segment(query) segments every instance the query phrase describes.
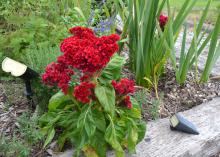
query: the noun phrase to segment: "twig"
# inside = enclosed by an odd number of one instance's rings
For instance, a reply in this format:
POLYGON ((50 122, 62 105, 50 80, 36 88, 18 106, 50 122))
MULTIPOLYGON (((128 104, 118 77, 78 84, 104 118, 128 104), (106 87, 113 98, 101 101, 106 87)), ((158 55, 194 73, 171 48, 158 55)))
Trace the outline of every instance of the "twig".
POLYGON ((213 76, 215 77, 211 77, 210 80, 220 80, 220 76, 213 76))
POLYGON ((41 150, 32 157, 36 157, 42 153, 44 152, 41 150))

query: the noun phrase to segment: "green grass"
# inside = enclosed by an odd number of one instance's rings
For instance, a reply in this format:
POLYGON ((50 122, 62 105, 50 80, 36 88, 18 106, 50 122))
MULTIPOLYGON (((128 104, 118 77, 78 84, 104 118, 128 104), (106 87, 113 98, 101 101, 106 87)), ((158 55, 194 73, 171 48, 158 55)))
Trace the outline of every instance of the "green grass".
MULTIPOLYGON (((172 8, 176 8, 177 10, 180 9, 180 8, 184 2, 186 0, 170 0, 170 4, 172 8)), ((206 6, 207 0, 197 0, 199 1, 195 4, 194 9, 197 9, 195 10, 203 8, 206 6)), ((210 10, 217 10, 218 7, 220 7, 220 0, 213 0, 210 6, 210 10)))
MULTIPOLYGON (((209 10, 208 16, 207 16, 208 18, 206 19, 206 23, 215 23, 215 22, 217 18, 218 13, 220 9, 220 0, 213 0, 211 3, 209 10)), ((189 20, 194 20, 194 19, 198 20, 201 16, 201 14, 206 5, 207 1, 208 0, 198 0, 192 10, 188 17, 189 20)), ((176 11, 177 11, 181 8, 182 4, 186 1, 184 0, 170 0, 170 2, 171 8, 175 10, 176 11)))

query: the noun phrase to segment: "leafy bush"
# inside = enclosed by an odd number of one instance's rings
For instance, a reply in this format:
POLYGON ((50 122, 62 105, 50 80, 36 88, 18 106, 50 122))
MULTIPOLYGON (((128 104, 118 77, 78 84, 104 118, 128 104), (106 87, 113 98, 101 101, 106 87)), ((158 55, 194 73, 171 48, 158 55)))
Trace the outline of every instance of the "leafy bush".
POLYGON ((54 61, 56 61, 56 58, 60 55, 59 48, 60 47, 54 46, 55 47, 51 47, 48 45, 38 46, 31 45, 29 49, 27 49, 27 51, 25 55, 21 57, 21 61, 23 62, 29 67, 33 69, 40 74, 43 74, 44 72, 44 70, 48 64, 54 61))
POLYGON ((75 149, 75 156, 79 156, 82 150, 86 156, 96 156, 105 157, 109 147, 114 149, 117 157, 124 156, 123 148, 127 148, 131 154, 135 151, 135 145, 144 138, 145 132, 145 124, 141 119, 141 110, 136 100, 127 94, 134 92, 134 82, 125 78, 120 78, 121 69, 124 63, 124 59, 115 53, 118 49, 117 41, 120 39, 117 35, 104 36, 99 38, 94 35, 93 31, 87 28, 79 27, 75 27, 70 30, 73 36, 65 39, 61 44, 61 51, 64 53, 58 58, 56 63, 49 64, 45 73, 42 77, 45 83, 51 85, 56 85, 63 90, 53 96, 50 100, 47 113, 42 116, 39 121, 43 131, 47 136, 44 146, 46 147, 52 140, 57 132, 58 134, 58 143, 61 150, 63 148, 65 141, 70 141, 75 149))
POLYGON ((62 0, 54 1, 48 1, 42 0, 38 1, 30 0, 25 0, 17 1, 11 0, 7 1, 3 0, 0 6, 0 14, 2 38, 0 44, 0 50, 6 55, 15 59, 17 59, 26 54, 26 49, 32 47, 33 45, 36 46, 48 45, 52 47, 62 40, 66 36, 66 32, 67 28, 77 25, 81 25, 86 24, 86 20, 80 12, 77 1, 69 2, 71 1, 60 1, 62 0))

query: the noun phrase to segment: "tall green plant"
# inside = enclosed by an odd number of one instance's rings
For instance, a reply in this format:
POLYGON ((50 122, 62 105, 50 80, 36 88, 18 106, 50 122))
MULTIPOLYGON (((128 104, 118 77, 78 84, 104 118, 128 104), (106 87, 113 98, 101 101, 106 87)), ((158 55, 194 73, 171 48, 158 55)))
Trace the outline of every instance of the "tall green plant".
POLYGON ((163 0, 160 4, 158 0, 148 0, 144 1, 138 0, 130 0, 128 3, 128 7, 129 13, 127 25, 128 25, 129 42, 130 56, 129 56, 131 68, 135 73, 136 78, 136 82, 140 85, 148 86, 153 83, 144 80, 149 80, 155 84, 156 86, 160 75, 163 70, 163 67, 170 55, 173 64, 176 65, 176 58, 174 48, 174 44, 184 21, 189 12, 190 12, 196 1, 197 0, 190 1, 186 0, 179 12, 175 18, 171 14, 169 3, 169 0, 163 0), (167 1, 167 6, 169 21, 163 33, 158 26, 158 17, 167 1))
MULTIPOLYGON (((176 73, 176 78, 178 83, 182 84, 185 82, 187 75, 187 73, 191 67, 196 61, 198 57, 198 55, 200 55, 202 51, 205 47, 204 45, 206 45, 210 38, 209 37, 208 35, 207 39, 202 44, 201 41, 203 40, 197 40, 198 37, 197 36, 201 33, 203 24, 207 15, 209 6, 210 6, 211 0, 209 0, 205 9, 203 12, 202 17, 200 20, 198 25, 194 29, 194 36, 191 43, 190 48, 189 47, 187 54, 185 51, 186 38, 187 28, 185 28, 183 36, 182 45, 181 51, 179 68, 177 68, 176 73), (201 49, 197 49, 197 45, 201 45, 201 49), (191 62, 193 59, 193 63, 191 62)), ((176 66, 175 64, 174 66, 176 66)))
POLYGON ((208 53, 208 57, 206 63, 205 68, 203 72, 201 77, 200 82, 204 82, 208 81, 209 77, 210 74, 213 67, 220 55, 220 42, 218 41, 220 33, 220 13, 219 13, 213 32, 210 43, 210 45, 208 53))
POLYGON ((219 33, 219 17, 215 25, 215 27, 207 37, 204 37, 204 33, 202 32, 202 28, 208 13, 209 8, 212 1, 213 0, 209 0, 205 8, 197 25, 195 23, 194 30, 194 35, 192 41, 188 50, 185 49, 186 45, 187 28, 185 27, 183 35, 182 43, 179 66, 174 65, 174 66, 176 70, 176 79, 178 83, 182 84, 186 81, 188 71, 192 68, 193 64, 197 70, 197 63, 198 57, 205 51, 203 51, 209 42, 210 40, 211 42, 208 58, 206 64, 206 66, 200 81, 201 82, 207 81, 208 77, 215 62, 219 55, 218 49, 216 49, 217 41, 219 33))

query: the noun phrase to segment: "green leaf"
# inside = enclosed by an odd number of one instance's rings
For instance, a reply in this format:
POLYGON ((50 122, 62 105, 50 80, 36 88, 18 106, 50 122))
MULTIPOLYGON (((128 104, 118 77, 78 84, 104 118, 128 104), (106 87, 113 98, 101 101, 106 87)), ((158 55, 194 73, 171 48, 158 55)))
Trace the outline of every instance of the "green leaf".
POLYGON ((114 114, 115 104, 115 91, 113 87, 111 85, 107 86, 102 86, 98 84, 95 88, 95 94, 103 108, 104 108, 105 112, 110 113, 113 115, 114 114))
POLYGON ((88 136, 89 137, 93 136, 94 132, 95 134, 96 127, 95 122, 93 118, 93 116, 91 110, 91 105, 85 105, 82 109, 81 114, 79 116, 77 124, 77 128, 80 130, 86 129, 85 130, 88 136))
POLYGON ((105 139, 112 147, 116 152, 116 157, 122 157, 124 156, 124 152, 122 148, 120 143, 119 142, 117 138, 116 133, 115 127, 112 119, 110 115, 108 115, 110 122, 110 123, 106 130, 105 135, 105 139))
POLYGON ((83 150, 85 157, 99 157, 97 153, 93 148, 89 146, 85 146, 83 149, 83 150))
POLYGON ((132 97, 130 97, 131 99, 132 104, 132 108, 130 109, 122 109, 126 112, 127 116, 137 119, 141 119, 141 111, 140 106, 136 100, 132 97))
POLYGON ((134 153, 135 151, 136 146, 138 139, 138 133, 137 126, 135 125, 130 124, 128 127, 128 138, 127 136, 128 142, 128 149, 130 153, 134 153))
POLYGON ((200 82, 207 82, 209 78, 209 76, 214 65, 220 55, 220 43, 218 39, 219 39, 220 29, 220 14, 219 12, 217 19, 213 32, 210 43, 208 55, 205 66, 204 70, 202 74, 200 82))
POLYGON ((100 157, 106 157, 107 144, 104 137, 104 133, 99 131, 96 131, 94 135, 91 139, 90 142, 91 140, 91 145, 96 151, 99 156, 100 157))
POLYGON ((49 111, 53 111, 58 108, 62 105, 64 105, 72 103, 72 102, 71 98, 67 95, 64 95, 60 90, 59 92, 54 95, 53 95, 49 101, 49 106, 48 104, 49 111))
POLYGON ((45 148, 52 140, 54 138, 55 134, 55 129, 52 127, 49 131, 46 139, 43 147, 45 148))
POLYGON ((106 128, 106 123, 105 118, 103 112, 99 111, 94 109, 95 110, 92 110, 93 117, 95 122, 95 124, 97 128, 98 129, 103 132, 105 132, 106 128))
POLYGON ((146 122, 145 122, 141 120, 138 122, 136 122, 137 127, 138 131, 138 142, 142 141, 144 139, 146 131, 146 122))
POLYGON ((45 126, 46 125, 52 121, 52 120, 56 118, 57 114, 58 113, 53 112, 50 112, 43 114, 38 120, 41 127, 45 126))
POLYGON ((103 78, 110 80, 118 80, 120 77, 121 72, 122 68, 123 64, 124 66, 125 60, 125 59, 117 54, 115 54, 107 65, 103 70, 101 76, 103 78))

